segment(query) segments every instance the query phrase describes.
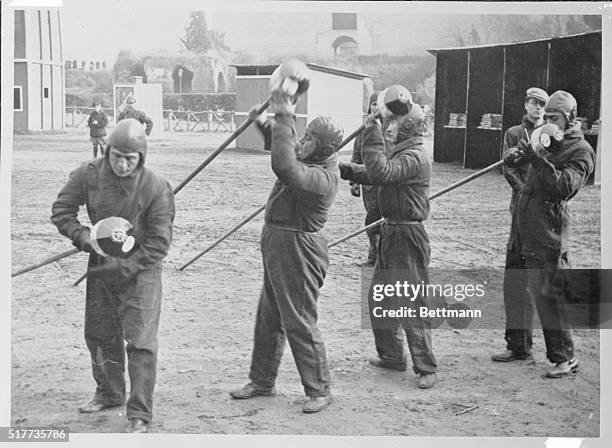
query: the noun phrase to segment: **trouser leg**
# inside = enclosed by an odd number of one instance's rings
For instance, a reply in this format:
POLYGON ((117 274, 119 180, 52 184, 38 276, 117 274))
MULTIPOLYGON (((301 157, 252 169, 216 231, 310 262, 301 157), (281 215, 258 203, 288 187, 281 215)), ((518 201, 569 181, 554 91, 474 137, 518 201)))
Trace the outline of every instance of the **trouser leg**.
POLYGON ((85 321, 85 340, 91 356, 92 373, 97 385, 95 396, 97 400, 110 404, 116 404, 123 403, 125 396, 125 355, 122 330, 118 313, 118 300, 104 285, 101 280, 91 279, 87 281, 86 292, 85 321))
POLYGON ((375 346, 378 356, 382 359, 391 363, 398 363, 402 364, 406 362, 402 336, 400 329, 400 321, 395 318, 376 318, 374 312, 374 307, 379 307, 381 303, 373 300, 373 291, 374 285, 380 285, 391 284, 391 280, 387 277, 388 272, 378 261, 375 266, 368 295, 369 311, 375 346))
POLYGON ((533 343, 532 339, 533 327, 534 305, 532 298, 527 292, 528 273, 525 266, 525 258, 521 255, 520 238, 516 228, 515 218, 513 217, 509 241, 507 247, 503 288, 504 292, 504 306, 506 318, 506 325, 505 338, 507 345, 507 349, 519 355, 525 355, 531 351, 533 343))
POLYGON ((161 268, 156 268, 150 271, 141 272, 132 282, 128 289, 121 294, 121 321, 125 339, 127 343, 126 348, 128 360, 128 369, 130 380, 130 394, 127 404, 127 419, 138 418, 148 422, 152 421, 153 405, 153 396, 156 378, 158 343, 157 335, 159 326, 162 290, 161 277, 161 268))
POLYGON ((282 327, 280 314, 264 262, 264 284, 260 295, 255 326, 254 345, 249 377, 251 381, 263 387, 270 388, 274 386, 284 349, 286 337, 282 327))
MULTIPOLYGON (((384 225, 381 230, 380 255, 380 267, 386 271, 391 283, 408 281, 413 284, 427 283, 429 279, 428 269, 430 253, 429 239, 422 225, 384 225)), ((421 318, 417 312, 415 316, 401 319, 400 321, 406 335, 414 371, 419 374, 432 373, 437 370, 437 361, 433 353, 430 321, 426 318, 421 318)), ((420 306, 426 306, 425 297, 420 296, 411 302, 403 298, 402 304, 418 310, 420 306)))
POLYGON ((565 294, 567 280, 564 268, 568 267, 567 254, 561 254, 557 256, 550 256, 539 259, 527 259, 527 268, 529 269, 528 290, 534 299, 542 326, 545 340, 548 360, 554 363, 558 363, 568 361, 574 357, 574 347, 566 309, 567 304, 565 294))
MULTIPOLYGON (((366 211, 365 225, 368 225, 380 219, 381 219, 378 202, 378 193, 377 189, 369 190, 362 188, 363 192, 362 193, 363 200, 366 211)), ((380 225, 368 230, 367 233, 369 241, 368 261, 374 262, 376 261, 378 244, 380 236, 380 225)))
POLYGON ((277 229, 268 229, 262 248, 269 280, 275 297, 282 324, 307 396, 312 397, 329 395, 330 377, 324 342, 317 324, 317 302, 320 288, 323 284, 328 265, 327 240, 321 236, 277 229))

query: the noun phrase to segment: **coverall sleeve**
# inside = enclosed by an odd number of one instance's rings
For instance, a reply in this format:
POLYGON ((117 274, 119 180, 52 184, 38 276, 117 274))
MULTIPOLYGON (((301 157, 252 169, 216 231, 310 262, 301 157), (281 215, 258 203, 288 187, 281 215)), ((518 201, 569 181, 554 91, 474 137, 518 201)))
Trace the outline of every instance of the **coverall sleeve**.
POLYGON ((360 134, 355 137, 353 147, 353 151, 351 159, 351 163, 353 163, 361 165, 363 164, 362 157, 362 141, 361 134, 360 134))
POLYGON ((272 128, 271 163, 273 172, 282 183, 290 188, 296 189, 319 195, 323 195, 334 191, 336 183, 331 177, 332 175, 327 171, 314 166, 309 166, 299 161, 295 153, 295 148, 297 144, 295 125, 295 120, 293 115, 282 113, 284 114, 276 114, 275 122, 272 128))
POLYGON ((87 165, 82 166, 71 172, 67 182, 62 188, 52 206, 51 222, 55 225, 60 233, 74 242, 87 227, 82 225, 77 217, 80 205, 85 204, 85 198, 86 192, 84 186, 86 181, 87 165))
POLYGON ((542 179, 549 193, 555 198, 559 200, 569 200, 585 185, 594 169, 594 153, 592 149, 583 147, 578 150, 571 159, 564 163, 562 167, 558 168, 548 161, 542 158, 538 157, 532 162, 532 166, 542 177, 542 179))
MULTIPOLYGON (((506 180, 511 187, 515 191, 520 191, 524 184, 524 180, 520 169, 516 167, 510 167, 504 164, 502 167, 502 171, 506 180)), ((502 158, 505 158, 507 154, 509 149, 515 147, 518 143, 518 139, 513 135, 506 131, 504 138, 503 145, 503 151, 502 158)))
POLYGON ((89 116, 87 122, 87 126, 91 128, 92 127, 93 115, 94 112, 91 112, 89 116))
POLYGON ((373 185, 380 185, 398 183, 414 177, 420 172, 423 162, 417 156, 410 154, 402 154, 401 156, 391 159, 386 156, 384 139, 379 126, 371 126, 364 130, 362 153, 367 175, 373 185))
POLYGON ((161 187, 146 210, 142 220, 144 227, 145 236, 143 241, 135 251, 126 258, 118 260, 118 272, 121 277, 126 278, 131 277, 139 272, 152 268, 158 263, 167 255, 172 239, 172 225, 175 214, 175 208, 174 195, 170 185, 164 180, 161 187))
POLYGON ((140 112, 140 116, 139 121, 140 121, 146 126, 145 133, 148 137, 149 136, 153 127, 153 123, 151 119, 143 112, 140 112))

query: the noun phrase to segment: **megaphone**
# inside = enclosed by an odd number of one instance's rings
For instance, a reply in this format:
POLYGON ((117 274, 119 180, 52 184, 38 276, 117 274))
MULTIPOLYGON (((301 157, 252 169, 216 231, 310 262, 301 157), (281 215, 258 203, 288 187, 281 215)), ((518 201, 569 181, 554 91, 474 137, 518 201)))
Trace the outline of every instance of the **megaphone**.
POLYGON ((553 153, 559 150, 561 146, 560 143, 564 138, 563 132, 556 124, 546 124, 534 130, 530 139, 531 146, 536 153, 541 153, 544 151, 549 153, 553 153))

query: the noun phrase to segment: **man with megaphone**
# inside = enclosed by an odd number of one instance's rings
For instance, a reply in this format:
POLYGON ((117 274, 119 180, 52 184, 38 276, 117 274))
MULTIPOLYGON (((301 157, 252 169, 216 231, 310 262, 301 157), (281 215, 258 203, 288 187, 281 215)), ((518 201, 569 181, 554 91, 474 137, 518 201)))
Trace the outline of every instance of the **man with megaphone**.
POLYGON ((153 394, 155 384, 158 342, 157 335, 160 315, 162 286, 161 281, 162 260, 167 254, 171 241, 175 209, 173 192, 168 182, 145 167, 147 145, 144 128, 137 120, 129 118, 119 122, 110 135, 104 157, 87 162, 72 172, 53 205, 51 220, 61 234, 71 239, 76 247, 90 254, 88 264, 85 315, 85 340, 91 355, 92 372, 97 385, 93 399, 78 408, 83 413, 92 413, 125 404, 125 357, 127 352, 130 392, 127 404, 128 432, 147 432, 152 418, 153 394), (82 225, 78 219, 79 208, 85 204, 92 228, 82 225))
POLYGON ((260 296, 256 319, 254 341, 248 385, 230 392, 231 398, 242 399, 275 395, 275 382, 286 339, 289 343, 308 400, 303 404, 303 413, 314 413, 326 408, 332 401, 329 370, 324 343, 317 325, 317 300, 327 272, 329 260, 326 237, 321 232, 337 192, 339 181, 336 150, 343 138, 343 129, 329 116, 320 116, 310 122, 301 138, 297 140, 294 110, 301 95, 308 87, 310 76, 308 66, 298 61, 290 61, 279 66, 270 79, 271 100, 270 109, 275 116, 271 125, 271 167, 277 179, 266 204, 265 221, 261 236, 261 246, 264 274, 264 283, 260 296))
MULTIPOLYGON (((529 140, 522 139, 515 150, 514 163, 527 165, 527 174, 518 194, 515 207, 517 230, 520 241, 520 251, 527 274, 527 291, 534 300, 543 329, 548 360, 556 365, 545 374, 549 378, 560 378, 575 372, 578 368, 566 307, 567 275, 564 270, 569 269, 569 230, 570 216, 567 204, 587 182, 594 169, 595 157, 593 149, 585 139, 577 121, 577 101, 569 92, 559 90, 553 93, 547 101, 544 108, 545 124, 533 131, 529 140)), ((525 322, 528 331, 532 322, 525 322)))

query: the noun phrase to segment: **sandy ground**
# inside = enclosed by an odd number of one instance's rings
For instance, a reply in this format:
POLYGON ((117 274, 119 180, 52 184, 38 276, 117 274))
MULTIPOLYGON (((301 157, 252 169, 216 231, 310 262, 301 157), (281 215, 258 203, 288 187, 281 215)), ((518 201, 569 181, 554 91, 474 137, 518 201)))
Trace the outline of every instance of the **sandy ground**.
MULTIPOLYGON (((165 263, 162 319, 159 333, 160 347, 153 430, 162 433, 495 436, 547 436, 598 437, 600 421, 599 333, 579 329, 574 340, 581 365, 580 374, 560 380, 543 380, 547 364, 541 332, 536 330, 534 361, 509 365, 492 363, 488 357, 503 346, 503 329, 454 330, 446 326, 434 331, 434 347, 440 365, 438 386, 428 391, 418 390, 414 373, 386 372, 367 365, 367 358, 374 353, 372 334, 360 324, 360 270, 353 265, 366 255, 367 238, 363 235, 332 249, 329 273, 320 300, 320 326, 326 343, 332 376, 335 404, 324 412, 308 416, 301 414, 302 388, 289 350, 285 355, 277 382, 278 397, 231 401, 227 391, 247 381, 255 313, 262 273, 258 244, 262 215, 182 273, 175 269, 265 202, 274 180, 265 151, 228 149, 178 195, 174 244, 165 263), (461 405, 479 405, 469 413, 457 415, 461 405)), ((12 424, 18 426, 66 426, 73 432, 122 432, 126 426, 125 410, 120 408, 93 415, 78 414, 76 406, 91 397, 94 386, 83 336, 84 283, 75 288, 70 285, 84 272, 87 257, 81 253, 12 280, 12 424)), ((14 141, 12 191, 12 261, 14 270, 72 247, 49 222, 50 206, 70 171, 92 155, 84 130, 54 135, 18 135, 14 141)), ((510 191, 502 176, 491 173, 434 201, 427 226, 432 242, 432 269, 502 268, 510 219, 508 208, 510 191)), ((177 186, 227 134, 169 134, 151 142, 147 165, 177 186)), ((573 201, 572 214, 575 221, 572 254, 573 267, 600 267, 600 189, 589 185, 573 201)), ((350 196, 348 184, 343 183, 325 230, 335 239, 361 226, 365 215, 361 200, 350 196)), ((432 192, 474 172, 451 164, 434 164, 432 192)), ((487 299, 501 311, 502 296, 499 288, 492 288, 487 299)), ((341 158, 348 159, 349 151, 342 151, 341 158)))

